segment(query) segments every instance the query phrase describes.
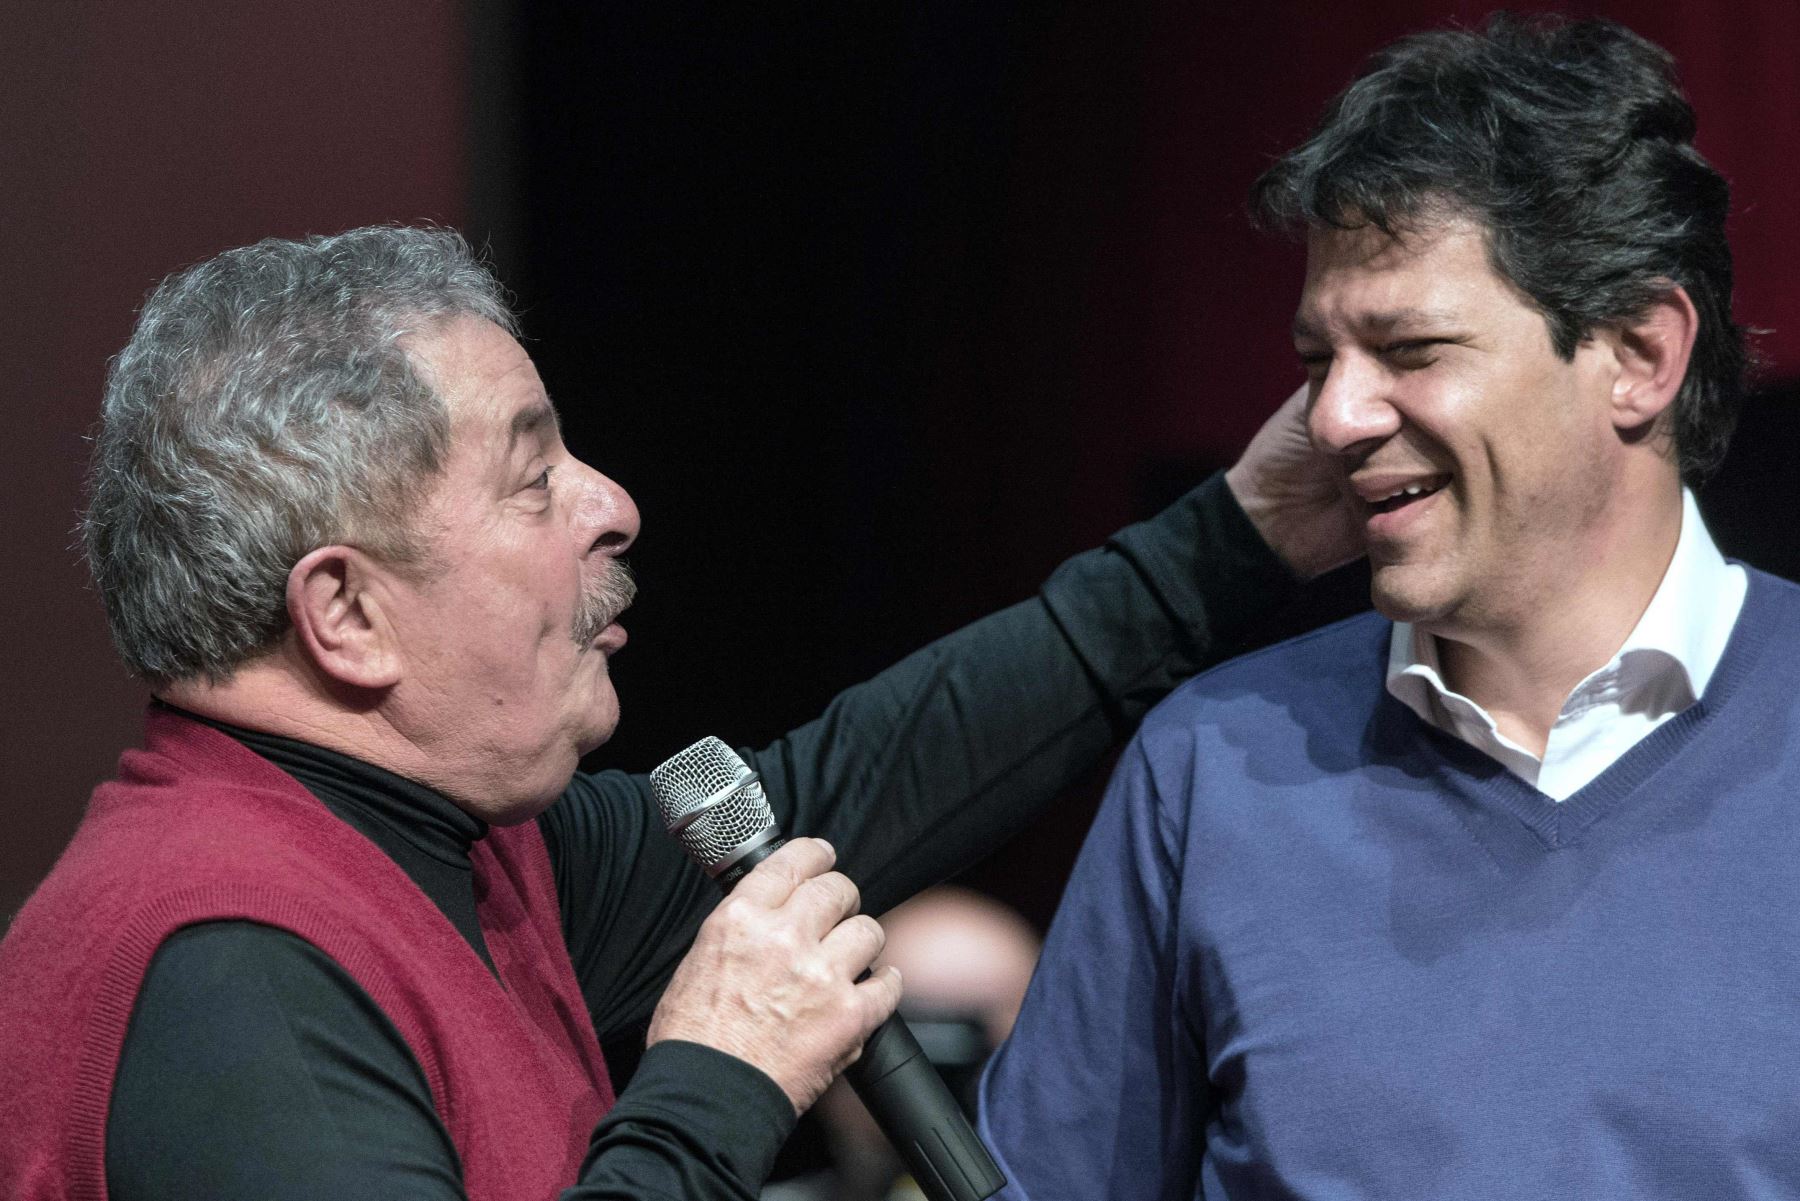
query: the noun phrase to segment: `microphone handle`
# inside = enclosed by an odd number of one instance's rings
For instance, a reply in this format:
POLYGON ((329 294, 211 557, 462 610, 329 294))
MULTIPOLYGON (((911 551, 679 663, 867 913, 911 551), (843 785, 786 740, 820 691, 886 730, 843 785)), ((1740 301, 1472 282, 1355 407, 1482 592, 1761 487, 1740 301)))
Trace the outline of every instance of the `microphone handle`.
POLYGON ((896 1013, 885 1020, 866 1041, 860 1057, 844 1072, 856 1093, 905 1162, 928 1201, 981 1201, 997 1192, 1007 1181, 904 1021, 896 1013))
POLYGON ((778 835, 766 842, 756 846, 714 877, 715 881, 724 893, 730 894, 737 883, 757 865, 785 845, 786 839, 778 835))
MULTIPOLYGON (((889 1016, 865 1042, 860 1057, 843 1074, 901 1157, 928 1201, 982 1201, 997 1192, 1007 1181, 904 1021, 897 1014, 889 1016)), ((741 878, 786 842, 778 837, 752 850, 715 878, 727 894, 741 878)))

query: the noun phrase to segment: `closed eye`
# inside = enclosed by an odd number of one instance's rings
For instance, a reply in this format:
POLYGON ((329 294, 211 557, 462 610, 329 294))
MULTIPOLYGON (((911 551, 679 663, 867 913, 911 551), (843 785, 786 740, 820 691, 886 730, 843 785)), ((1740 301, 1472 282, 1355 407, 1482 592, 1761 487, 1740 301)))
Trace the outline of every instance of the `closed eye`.
POLYGON ((1379 349, 1382 357, 1403 370, 1412 370, 1429 366, 1436 361, 1437 348, 1448 343, 1449 339, 1437 338, 1403 340, 1386 344, 1379 349))
POLYGON ((1332 354, 1325 352, 1300 352, 1298 358, 1309 379, 1316 380, 1322 379, 1328 370, 1332 361, 1332 354))

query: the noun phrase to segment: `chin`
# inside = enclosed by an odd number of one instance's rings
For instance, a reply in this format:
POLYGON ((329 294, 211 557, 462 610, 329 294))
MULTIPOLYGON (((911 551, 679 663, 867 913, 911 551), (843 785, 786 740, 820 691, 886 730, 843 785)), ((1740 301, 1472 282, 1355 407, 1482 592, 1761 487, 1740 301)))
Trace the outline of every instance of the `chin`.
POLYGON ((617 728, 620 717, 620 706, 617 693, 609 676, 603 673, 593 680, 588 688, 566 700, 559 716, 559 728, 577 760, 610 740, 617 728))
POLYGON ((1444 616, 1450 609, 1441 587, 1436 587, 1426 572, 1417 566, 1397 564, 1373 569, 1371 580, 1371 603, 1378 613, 1392 621, 1417 625, 1429 623, 1444 616))
POLYGON ((577 758, 593 751, 608 741, 616 731, 619 720, 619 714, 616 707, 608 707, 587 729, 582 732, 576 743, 577 758))
POLYGON ((505 792, 489 798, 485 812, 477 814, 494 826, 512 826, 534 819, 550 807, 562 796, 579 767, 580 745, 572 741, 561 748, 545 747, 540 754, 528 762, 518 764, 515 771, 507 777, 505 792))

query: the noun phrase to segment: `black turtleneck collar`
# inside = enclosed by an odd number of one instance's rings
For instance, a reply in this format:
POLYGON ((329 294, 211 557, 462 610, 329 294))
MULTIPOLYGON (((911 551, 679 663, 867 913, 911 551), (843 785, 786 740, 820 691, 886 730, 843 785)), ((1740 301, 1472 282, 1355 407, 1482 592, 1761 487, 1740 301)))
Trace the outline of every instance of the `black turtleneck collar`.
POLYGON ((156 703, 224 733, 296 779, 332 813, 365 836, 390 857, 446 916, 492 971, 493 967, 477 918, 470 852, 474 842, 487 835, 487 823, 470 815, 435 790, 364 761, 302 741, 239 727, 160 702, 156 703))

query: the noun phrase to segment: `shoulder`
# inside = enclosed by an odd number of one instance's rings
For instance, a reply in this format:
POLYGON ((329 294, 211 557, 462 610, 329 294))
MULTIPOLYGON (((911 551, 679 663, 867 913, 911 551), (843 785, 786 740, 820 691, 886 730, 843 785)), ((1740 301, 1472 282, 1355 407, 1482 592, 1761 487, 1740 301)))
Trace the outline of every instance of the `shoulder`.
MULTIPOLYGON (((96 997, 134 997, 150 959, 170 936, 186 927, 211 922, 248 922, 296 934, 344 965, 381 966, 398 974, 430 933, 428 921, 414 913, 416 888, 383 853, 293 782, 286 787, 224 781, 198 774, 148 781, 128 769, 125 778, 102 786, 69 847, 15 919, 0 952, 0 978, 17 971, 54 970, 74 992, 78 981, 96 997)), ((199 940, 214 950, 235 940, 214 938, 199 940)))
POLYGON ((367 1185, 404 1153, 409 1171, 434 1170, 454 1185, 455 1148, 437 1116, 424 1070, 394 1025, 355 980, 333 959, 289 932, 249 922, 227 921, 188 926, 170 936, 155 953, 135 1003, 108 1106, 105 1139, 109 1192, 121 1196, 228 1195, 269 1190, 265 1172, 277 1171, 297 1195, 322 1195, 358 1179, 367 1185), (220 1149, 254 1147, 248 1159, 220 1149))
POLYGON ((1173 831, 1194 821, 1197 810, 1251 814, 1293 789, 1310 794, 1324 780, 1353 773, 1367 760, 1366 735, 1386 695, 1383 681, 1391 623, 1373 614, 1364 614, 1229 662, 1187 683, 1152 712, 1130 747, 1114 781, 1124 804, 1153 805, 1173 831))
POLYGON ((1800 716, 1800 710, 1791 700, 1800 677, 1800 614, 1800 585, 1738 562, 1747 575, 1747 590, 1705 695, 1706 708, 1717 713, 1731 705, 1734 697, 1747 696, 1765 719, 1775 711, 1800 716))
POLYGON ((1793 620, 1800 615, 1800 584, 1740 562, 1749 579, 1749 600, 1772 616, 1779 615, 1782 620, 1793 620))
POLYGON ((1370 711, 1381 694, 1391 623, 1370 611, 1279 644, 1231 660, 1187 682, 1151 712, 1140 735, 1147 743, 1189 731, 1200 725, 1306 727, 1328 722, 1333 714, 1370 711))
POLYGON ((137 1039, 146 1014, 204 1016, 205 1023, 183 1025, 191 1031, 204 1027, 219 1035, 229 1023, 218 1023, 220 1014, 251 1011, 296 1014, 308 1023, 330 1010, 354 1013, 359 1021, 383 1030, 395 1046, 405 1049, 398 1032, 345 968, 316 945, 289 930, 249 920, 227 919, 190 924, 171 933, 153 953, 136 1001, 131 1038, 137 1039))
POLYGON ((1800 585, 1745 564, 1738 564, 1746 571, 1748 586, 1743 605, 1734 624, 1721 668, 1728 676, 1734 668, 1745 669, 1753 667, 1758 674, 1772 672, 1785 677, 1800 667, 1800 657, 1793 649, 1800 644, 1800 585))

